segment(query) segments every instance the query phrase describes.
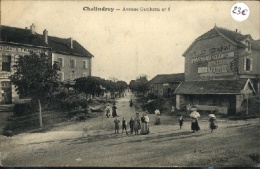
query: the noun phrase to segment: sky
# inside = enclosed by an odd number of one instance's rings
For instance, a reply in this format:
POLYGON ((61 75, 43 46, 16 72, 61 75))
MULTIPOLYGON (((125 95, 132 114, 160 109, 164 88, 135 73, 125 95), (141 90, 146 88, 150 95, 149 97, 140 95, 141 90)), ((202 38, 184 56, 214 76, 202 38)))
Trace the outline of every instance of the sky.
POLYGON ((36 32, 42 34, 43 30, 47 28, 49 36, 54 36, 62 38, 72 38, 76 40, 94 56, 92 60, 92 75, 101 77, 106 79, 113 78, 126 81, 127 83, 141 75, 147 75, 149 80, 158 74, 165 74, 184 73, 184 58, 182 55, 195 39, 204 33, 212 29, 215 25, 235 31, 237 29, 243 34, 250 34, 254 40, 260 39, 260 2, 256 1, 245 1, 250 10, 250 15, 246 20, 240 22, 233 19, 231 15, 231 8, 237 1, 83 1, 38 1, 34 0, 20 1, 11 1, 3 0, 1 3, 1 25, 23 28, 28 27, 33 23, 36 27, 36 32), (108 11, 84 11, 83 7, 114 8, 114 12, 108 11), (160 8, 160 11, 141 11, 141 8, 151 8, 160 8), (123 11, 123 8, 137 8, 139 11, 123 11))

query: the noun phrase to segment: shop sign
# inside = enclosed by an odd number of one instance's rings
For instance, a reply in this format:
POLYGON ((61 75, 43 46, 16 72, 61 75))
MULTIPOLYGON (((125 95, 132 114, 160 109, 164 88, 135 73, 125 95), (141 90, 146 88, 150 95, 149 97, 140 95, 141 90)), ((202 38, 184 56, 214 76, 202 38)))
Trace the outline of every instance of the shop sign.
POLYGON ((191 60, 191 63, 205 62, 208 61, 222 59, 229 58, 233 58, 234 56, 234 52, 229 52, 227 53, 218 54, 214 55, 210 55, 201 57, 192 58, 191 60))
POLYGON ((227 52, 231 50, 231 45, 224 45, 216 47, 205 49, 199 50, 189 53, 188 57, 189 56, 190 57, 195 56, 199 57, 197 56, 204 56, 213 54, 227 52))
POLYGON ((33 53, 44 53, 45 51, 41 49, 35 49, 23 47, 18 47, 6 46, 2 46, 1 44, 0 49, 2 51, 17 52, 25 53, 29 53, 28 54, 32 52, 33 53))

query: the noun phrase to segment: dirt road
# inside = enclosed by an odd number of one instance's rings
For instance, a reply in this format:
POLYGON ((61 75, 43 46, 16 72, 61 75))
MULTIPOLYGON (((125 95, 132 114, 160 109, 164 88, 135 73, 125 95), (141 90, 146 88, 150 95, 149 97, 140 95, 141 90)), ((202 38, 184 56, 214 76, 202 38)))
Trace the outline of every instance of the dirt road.
MULTIPOLYGON (((184 127, 180 130, 178 126, 178 121, 176 117, 166 115, 161 117, 162 124, 158 126, 154 126, 155 115, 149 115, 150 119, 150 129, 151 133, 148 135, 138 135, 114 134, 114 126, 112 118, 107 118, 101 112, 100 116, 81 122, 74 122, 56 127, 45 133, 28 133, 20 134, 10 138, 4 137, 0 137, 1 164, 4 166, 117 166, 149 166, 147 167, 156 166, 260 166, 260 144, 259 140, 260 132, 260 126, 259 119, 248 120, 228 121, 224 119, 220 119, 219 124, 219 128, 212 134, 208 128, 208 123, 206 119, 200 119, 201 130, 196 133, 191 133, 189 119, 185 119, 184 123, 184 127)), ((120 98, 116 103, 120 120, 124 117, 129 121, 131 116, 135 116, 136 112, 135 108, 130 108, 128 101, 133 96, 129 93, 125 98, 120 98)))

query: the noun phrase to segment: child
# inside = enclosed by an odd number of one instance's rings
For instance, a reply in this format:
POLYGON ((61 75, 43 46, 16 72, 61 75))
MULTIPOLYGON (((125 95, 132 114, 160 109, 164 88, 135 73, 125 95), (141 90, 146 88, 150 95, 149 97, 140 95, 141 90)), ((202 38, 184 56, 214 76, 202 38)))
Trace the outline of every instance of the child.
POLYGON ((183 124, 183 120, 184 122, 183 116, 180 116, 179 121, 180 130, 183 124))
POLYGON ((214 129, 216 129, 218 127, 216 117, 212 111, 209 115, 209 119, 211 132, 212 133, 214 129))
POLYGON ((120 132, 118 132, 119 130, 119 126, 120 120, 116 117, 114 121, 115 125, 115 134, 120 132))
POLYGON ((127 130, 126 128, 127 124, 126 120, 124 118, 123 116, 122 123, 122 134, 125 129, 127 135, 128 135, 127 130))
POLYGON ((129 122, 130 127, 130 131, 132 135, 133 134, 134 124, 135 123, 132 117, 131 118, 129 122))
POLYGON ((106 108, 106 115, 108 119, 110 115, 110 105, 108 104, 106 108))

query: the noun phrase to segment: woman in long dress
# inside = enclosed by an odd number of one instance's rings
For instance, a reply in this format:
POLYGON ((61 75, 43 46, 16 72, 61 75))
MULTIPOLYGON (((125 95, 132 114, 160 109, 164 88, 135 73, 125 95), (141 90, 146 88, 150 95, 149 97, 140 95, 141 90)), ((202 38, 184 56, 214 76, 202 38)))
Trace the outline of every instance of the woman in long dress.
POLYGON ((193 132, 194 134, 195 131, 199 131, 200 129, 198 122, 198 117, 199 119, 200 115, 197 111, 197 109, 198 108, 194 107, 190 109, 192 110, 190 111, 192 111, 190 115, 191 119, 192 117, 191 122, 191 129, 193 132))
POLYGON ((112 115, 113 117, 117 117, 117 112, 116 111, 117 107, 115 106, 115 102, 112 107, 112 115))

